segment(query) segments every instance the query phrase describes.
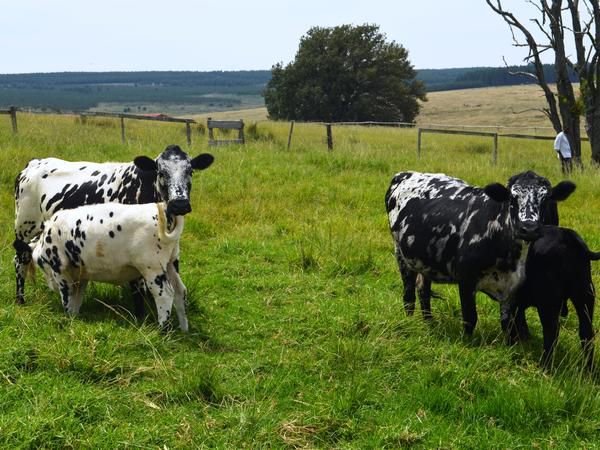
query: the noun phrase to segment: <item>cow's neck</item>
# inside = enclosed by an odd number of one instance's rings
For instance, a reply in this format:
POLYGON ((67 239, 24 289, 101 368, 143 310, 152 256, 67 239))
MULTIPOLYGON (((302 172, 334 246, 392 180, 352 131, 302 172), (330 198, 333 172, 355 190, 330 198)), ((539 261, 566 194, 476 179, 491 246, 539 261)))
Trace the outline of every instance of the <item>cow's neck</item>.
POLYGON ((163 201, 162 197, 158 189, 157 182, 157 176, 156 172, 149 172, 138 170, 136 170, 136 174, 140 181, 140 186, 139 199, 138 203, 142 204, 145 203, 154 203, 158 202, 163 201))

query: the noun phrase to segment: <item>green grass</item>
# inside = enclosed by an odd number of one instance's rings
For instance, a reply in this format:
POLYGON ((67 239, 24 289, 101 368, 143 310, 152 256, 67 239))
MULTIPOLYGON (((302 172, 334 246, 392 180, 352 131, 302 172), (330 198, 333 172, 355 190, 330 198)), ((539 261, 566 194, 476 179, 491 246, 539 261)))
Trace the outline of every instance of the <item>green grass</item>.
MULTIPOLYGON (((498 306, 484 295, 477 296, 480 319, 473 338, 463 338, 458 296, 454 286, 434 286, 444 299, 433 301, 434 323, 426 325, 419 315, 404 317, 401 289, 382 197, 394 172, 408 169, 449 173, 478 185, 505 180, 516 172, 532 168, 557 183, 562 177, 550 143, 500 139, 498 166, 491 166, 491 139, 424 135, 422 159, 416 158, 416 131, 385 128, 333 127, 335 151, 327 153, 324 126, 296 124, 291 151, 286 151, 288 124, 260 122, 247 146, 210 149, 217 159, 210 169, 194 176, 193 211, 187 218, 182 244, 181 275, 190 292, 190 333, 161 335, 152 316, 143 326, 132 321, 130 295, 117 287, 97 284, 89 289, 78 319, 64 315, 57 295, 49 292, 41 276, 27 286, 27 305, 15 306, 12 260, 13 179, 31 157, 55 156, 73 160, 129 160, 138 154, 156 155, 169 143, 185 143, 185 128, 167 123, 127 123, 128 144, 121 146, 119 129, 107 123, 77 125, 74 118, 19 115, 19 135, 12 136, 8 119, 0 117, 0 171, 2 214, 1 259, 5 279, 0 288, 0 448, 107 448, 274 447, 371 448, 596 448, 600 446, 600 375, 581 372, 576 315, 572 312, 563 324, 553 371, 540 370, 541 329, 534 310, 527 313, 534 338, 522 345, 507 348, 500 333, 498 306)), ((572 175, 578 190, 560 209, 563 224, 579 231, 593 249, 600 248, 596 214, 600 207, 597 170, 572 175)), ((206 152, 206 137, 195 133, 191 153, 206 152)), ((599 285, 600 266, 594 264, 594 281, 599 285)))

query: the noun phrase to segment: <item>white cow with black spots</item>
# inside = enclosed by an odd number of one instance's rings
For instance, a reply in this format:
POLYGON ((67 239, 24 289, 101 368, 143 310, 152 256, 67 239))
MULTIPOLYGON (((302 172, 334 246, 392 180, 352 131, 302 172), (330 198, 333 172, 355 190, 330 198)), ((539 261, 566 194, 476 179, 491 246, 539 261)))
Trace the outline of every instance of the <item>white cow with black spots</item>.
POLYGON ((71 314, 78 314, 87 282, 94 281, 123 284, 142 277, 156 304, 159 326, 165 327, 174 302, 181 330, 188 331, 188 323, 185 310, 186 289, 175 267, 179 252, 179 241, 184 225, 184 217, 167 214, 165 203, 154 203, 138 205, 128 205, 113 203, 105 203, 58 211, 44 223, 44 230, 37 242, 31 244, 33 261, 42 269, 50 288, 60 293, 64 309, 71 314))

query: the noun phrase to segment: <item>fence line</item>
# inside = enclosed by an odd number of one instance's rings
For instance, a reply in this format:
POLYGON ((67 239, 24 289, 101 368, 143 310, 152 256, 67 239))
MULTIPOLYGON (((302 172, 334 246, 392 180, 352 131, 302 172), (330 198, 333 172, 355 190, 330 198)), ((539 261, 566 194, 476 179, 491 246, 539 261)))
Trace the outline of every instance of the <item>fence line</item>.
MULTIPOLYGON (((507 133, 475 131, 467 131, 466 129, 494 128, 498 130, 503 129, 541 129, 555 130, 551 127, 533 126, 478 125, 461 125, 431 124, 425 127, 418 128, 417 152, 420 156, 421 148, 422 133, 458 134, 493 137, 494 141, 493 163, 497 161, 498 137, 509 138, 543 140, 554 140, 555 136, 544 136, 513 133, 507 133), (448 128, 462 128, 462 130, 450 129, 448 128)), ((13 133, 17 133, 17 112, 26 112, 32 114, 67 115, 77 115, 81 117, 105 117, 116 118, 120 119, 121 141, 125 144, 125 119, 155 121, 179 123, 184 123, 186 127, 186 136, 188 145, 191 145, 191 123, 198 123, 192 118, 179 118, 157 115, 146 115, 123 113, 80 111, 62 111, 42 112, 30 111, 12 106, 8 109, 0 110, 0 114, 10 115, 13 133)), ((291 148, 293 128, 295 123, 303 124, 324 125, 326 130, 326 141, 328 150, 333 150, 334 145, 332 131, 332 126, 380 126, 406 128, 413 128, 417 126, 415 123, 366 121, 360 122, 300 122, 292 121, 288 137, 287 148, 291 148)), ((589 141, 587 137, 582 137, 581 141, 589 141)), ((256 122, 266 122, 260 120, 256 122)), ((228 123, 233 121, 224 121, 228 123)))
MULTIPOLYGON (((42 113, 40 114, 59 115, 67 115, 85 117, 103 117, 116 118, 120 119, 121 139, 122 143, 126 142, 125 131, 125 119, 136 120, 142 120, 168 122, 179 123, 185 123, 186 127, 186 132, 187 144, 191 146, 191 123, 197 123, 194 119, 186 118, 177 118, 165 116, 142 115, 125 113, 98 112, 82 111, 54 111, 49 113, 42 113)), ((13 128, 13 133, 17 133, 17 111, 22 112, 27 112, 17 107, 12 106, 7 110, 0 110, 0 114, 10 114, 13 128)), ((29 113, 38 114, 34 112, 28 111, 29 113)))

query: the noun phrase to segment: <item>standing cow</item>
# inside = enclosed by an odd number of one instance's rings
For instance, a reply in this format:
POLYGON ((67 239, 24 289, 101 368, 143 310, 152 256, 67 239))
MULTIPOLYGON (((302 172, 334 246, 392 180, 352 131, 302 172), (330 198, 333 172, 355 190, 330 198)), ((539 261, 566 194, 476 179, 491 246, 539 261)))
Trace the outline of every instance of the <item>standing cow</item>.
POLYGON ((88 280, 120 284, 141 278, 156 303, 159 325, 165 328, 174 302, 181 330, 188 331, 188 323, 185 310, 186 289, 173 265, 179 255, 179 241, 184 225, 184 217, 166 214, 164 203, 135 205, 107 203, 82 206, 74 209, 57 211, 44 225, 44 232, 31 248, 33 261, 43 270, 49 287, 60 294, 65 311, 74 315, 78 314, 88 280))
MULTIPOLYGON (((531 244, 526 261, 526 279, 516 292, 515 299, 511 307, 511 315, 516 317, 516 322, 523 321, 526 307, 533 306, 537 309, 543 329, 543 347, 542 364, 547 365, 551 362, 553 352, 559 333, 559 315, 563 309, 566 313, 567 300, 571 299, 579 320, 579 336, 588 367, 592 367, 594 344, 593 315, 595 299, 595 290, 591 273, 591 261, 600 260, 600 252, 591 252, 583 240, 574 230, 552 226, 545 226, 540 229, 540 237, 531 244)), ((516 331, 512 325, 509 329, 511 340, 516 338, 516 331)))
POLYGON ((567 181, 560 182, 554 188, 546 178, 529 171, 511 177, 507 187, 499 183, 490 184, 483 188, 469 186, 464 181, 441 174, 402 172, 394 176, 385 198, 389 222, 395 245, 395 253, 404 285, 404 304, 408 314, 414 313, 415 297, 415 282, 418 274, 422 275, 424 284, 420 298, 423 317, 430 318, 431 282, 458 283, 465 332, 471 335, 477 321, 475 293, 481 291, 500 302, 502 327, 506 329, 509 318, 509 302, 524 277, 528 243, 538 236, 540 226, 546 219, 548 207, 551 202, 565 200, 574 190, 576 185, 567 181))
MULTIPOLYGON (((214 157, 209 154, 202 154, 192 159, 178 146, 170 145, 154 160, 146 156, 136 157, 133 162, 121 163, 70 162, 54 158, 36 159, 30 161, 22 172, 17 176, 15 184, 15 241, 16 299, 19 304, 24 302, 25 273, 31 257, 28 243, 42 232, 43 223, 59 210, 76 208, 83 205, 113 202, 128 204, 140 204, 162 202, 167 203, 167 214, 184 215, 191 211, 190 198, 192 171, 206 169, 212 164, 214 157)), ((143 316, 143 300, 136 294, 136 315, 143 316)), ((138 291, 139 285, 133 282, 134 292, 138 291)))

